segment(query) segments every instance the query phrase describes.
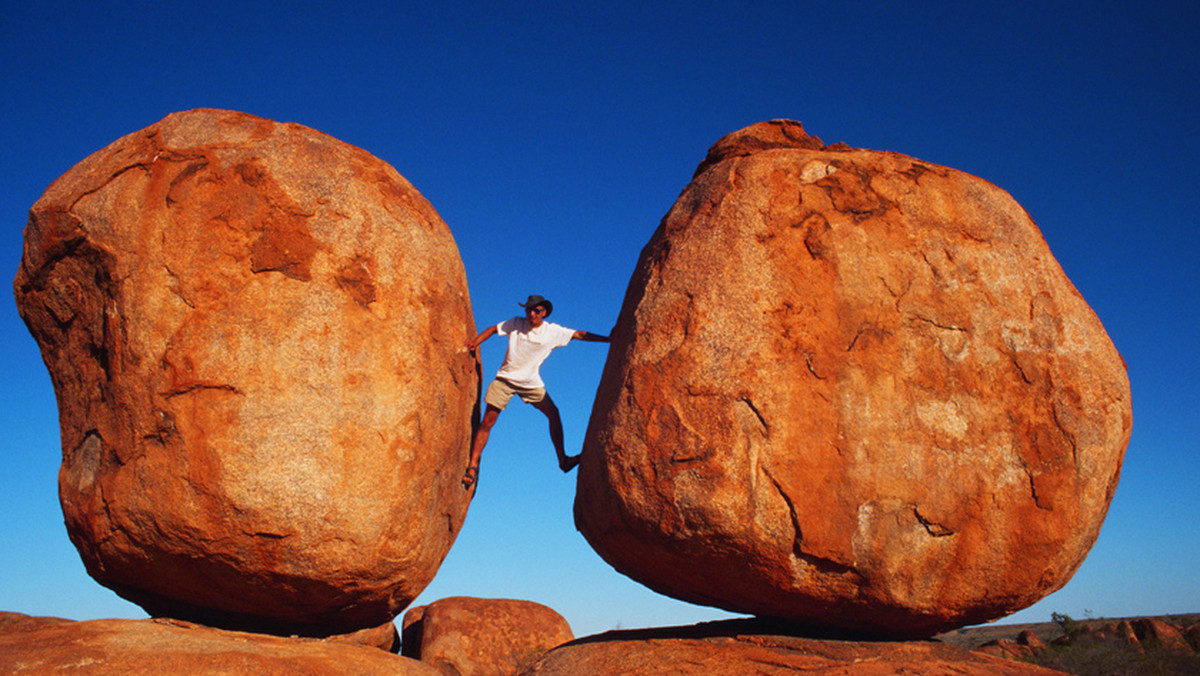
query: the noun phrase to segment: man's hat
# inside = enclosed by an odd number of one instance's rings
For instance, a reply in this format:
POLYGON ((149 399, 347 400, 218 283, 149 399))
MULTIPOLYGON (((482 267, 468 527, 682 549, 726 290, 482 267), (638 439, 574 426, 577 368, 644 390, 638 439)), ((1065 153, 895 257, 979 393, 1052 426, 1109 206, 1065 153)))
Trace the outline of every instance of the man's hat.
POLYGON ((546 307, 546 314, 547 318, 553 311, 553 306, 551 302, 547 300, 541 295, 534 294, 529 296, 525 304, 518 303, 519 306, 528 309, 536 307, 540 305, 546 307))

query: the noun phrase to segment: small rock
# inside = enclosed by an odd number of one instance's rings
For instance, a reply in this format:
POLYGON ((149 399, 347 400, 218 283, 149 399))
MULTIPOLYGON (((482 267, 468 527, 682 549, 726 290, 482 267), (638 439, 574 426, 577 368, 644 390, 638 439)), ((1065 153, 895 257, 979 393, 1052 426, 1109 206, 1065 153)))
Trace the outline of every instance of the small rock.
POLYGON ((393 653, 398 653, 400 649, 400 636, 393 622, 387 622, 377 627, 369 628, 346 634, 336 634, 324 638, 325 641, 367 646, 376 648, 393 653))
POLYGON ((503 599, 485 599, 465 597, 450 597, 410 611, 405 615, 402 654, 421 661, 451 676, 507 676, 518 673, 533 663, 549 650, 571 640, 573 635, 566 620, 550 608, 530 601, 503 599))
POLYGON ((1032 630, 1026 629, 1019 633, 1016 640, 1017 644, 1031 648, 1035 654, 1042 652, 1046 647, 1045 643, 1032 630))
POLYGON ((987 642, 974 649, 974 651, 985 654, 1006 659, 1015 660, 1022 660, 1033 656, 1035 652, 1030 646, 1013 642, 1003 639, 997 639, 987 642))
POLYGON ((1114 635, 1124 644, 1137 649, 1140 652, 1144 652, 1144 647, 1138 637, 1131 623, 1127 620, 1122 620, 1116 624, 1114 635))

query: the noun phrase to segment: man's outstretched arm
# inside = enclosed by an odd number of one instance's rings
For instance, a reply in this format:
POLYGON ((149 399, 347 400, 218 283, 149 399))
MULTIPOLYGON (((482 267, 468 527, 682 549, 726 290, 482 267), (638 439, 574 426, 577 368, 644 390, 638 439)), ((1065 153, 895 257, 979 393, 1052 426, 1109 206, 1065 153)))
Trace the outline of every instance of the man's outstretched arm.
POLYGON ((580 340, 586 342, 596 342, 611 343, 611 340, 609 336, 592 333, 581 330, 576 330, 573 335, 573 339, 580 340))
POLYGON ((497 333, 497 329, 495 325, 492 325, 480 333, 474 340, 468 341, 466 346, 471 353, 475 353, 480 345, 489 338, 497 333))

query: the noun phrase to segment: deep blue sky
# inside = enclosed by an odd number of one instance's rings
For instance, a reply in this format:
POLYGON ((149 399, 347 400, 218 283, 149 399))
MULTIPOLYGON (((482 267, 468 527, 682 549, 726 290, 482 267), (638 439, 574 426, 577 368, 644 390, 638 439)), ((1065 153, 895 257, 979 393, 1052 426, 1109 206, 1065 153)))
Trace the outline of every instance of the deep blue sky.
MULTIPOLYGON (((895 151, 976 174, 1009 191, 1031 213, 1068 275, 1098 314, 1128 364, 1134 399, 1134 433, 1110 515, 1088 560, 1065 589, 1010 619, 1042 622, 1054 611, 1102 616, 1200 611, 1198 453, 1197 281, 1200 91, 1200 2, 861 2, 369 3, 162 2, 96 3, 0 1, 0 272, 15 275, 28 208, 52 181, 88 154, 175 111, 199 107, 229 108, 312 127, 366 149, 394 166, 430 200, 454 233, 466 267, 478 327, 510 317, 528 293, 541 293, 556 302, 554 321, 602 333, 612 326, 637 255, 712 143, 728 132, 771 118, 796 118, 824 142, 895 151)), ((575 478, 558 473, 540 414, 521 405, 503 414, 485 455, 482 481, 463 532, 421 603, 452 595, 528 598, 563 612, 578 634, 715 619, 724 613, 663 598, 609 569, 574 530, 571 513, 575 478)), ((55 492, 59 450, 55 405, 48 375, 8 293, 0 294, 1 391, 0 488, 0 610, 81 618, 143 616, 139 610, 90 580, 66 536, 55 492)), ((542 371, 564 415, 570 449, 579 448, 606 351, 603 345, 576 343, 555 353, 542 371)), ((486 376, 497 369, 504 345, 497 338, 483 347, 486 376)))

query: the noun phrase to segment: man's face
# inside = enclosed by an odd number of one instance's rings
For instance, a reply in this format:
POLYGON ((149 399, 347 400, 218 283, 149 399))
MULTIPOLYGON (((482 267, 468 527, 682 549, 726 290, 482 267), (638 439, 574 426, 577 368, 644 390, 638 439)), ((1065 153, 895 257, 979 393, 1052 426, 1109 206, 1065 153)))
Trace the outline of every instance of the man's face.
POLYGON ((546 313, 545 306, 539 305, 537 306, 526 309, 526 316, 533 327, 540 326, 544 320, 546 313))

